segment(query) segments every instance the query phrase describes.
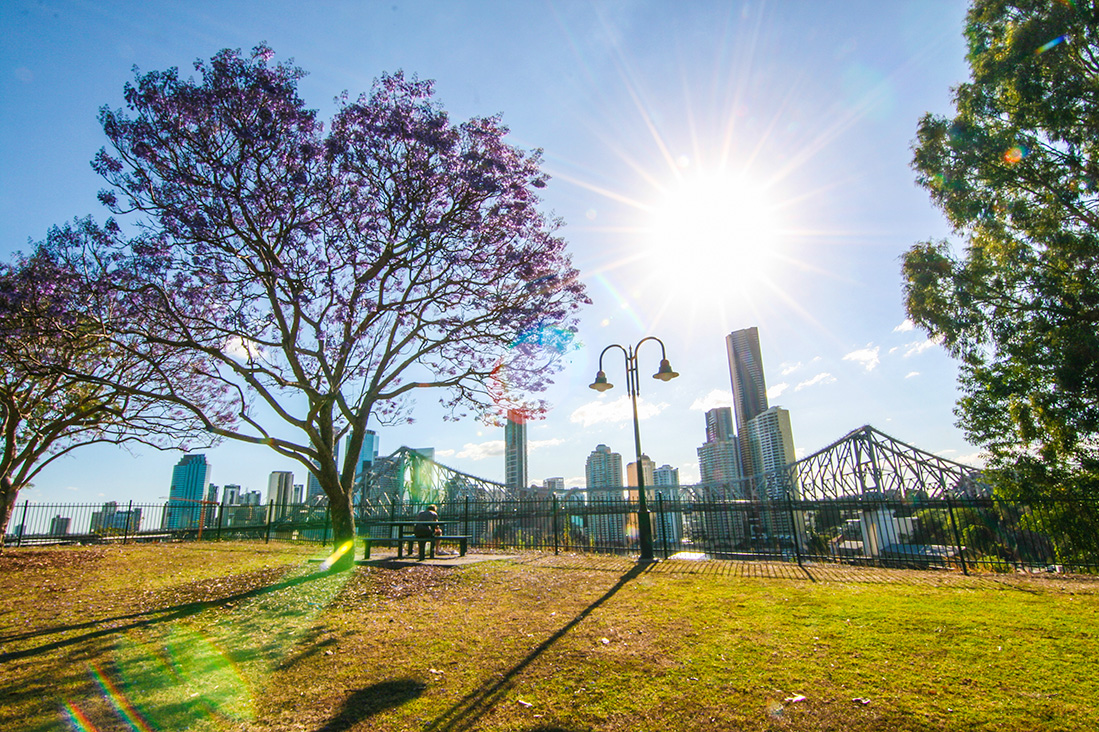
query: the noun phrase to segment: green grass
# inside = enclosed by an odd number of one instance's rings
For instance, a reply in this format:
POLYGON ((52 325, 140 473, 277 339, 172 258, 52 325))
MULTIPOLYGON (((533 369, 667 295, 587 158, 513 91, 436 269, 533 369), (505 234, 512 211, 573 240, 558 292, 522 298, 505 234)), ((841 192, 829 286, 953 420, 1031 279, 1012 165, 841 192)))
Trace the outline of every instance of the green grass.
POLYGON ((459 568, 363 566, 338 575, 320 572, 308 549, 282 545, 211 544, 11 551, 0 556, 0 725, 3 729, 194 730, 675 730, 1092 730, 1099 715, 1099 584, 1096 580, 826 568, 667 561, 640 572, 626 559, 531 554, 459 568))

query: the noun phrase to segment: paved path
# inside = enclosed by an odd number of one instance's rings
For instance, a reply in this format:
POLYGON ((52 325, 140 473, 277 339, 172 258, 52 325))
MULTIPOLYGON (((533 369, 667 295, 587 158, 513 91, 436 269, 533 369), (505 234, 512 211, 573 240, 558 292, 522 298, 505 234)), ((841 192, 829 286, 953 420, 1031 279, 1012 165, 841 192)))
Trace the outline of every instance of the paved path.
MULTIPOLYGON (((898 569, 836 564, 805 564, 801 566, 794 562, 727 560, 693 560, 672 559, 655 561, 645 571, 654 573, 768 579, 828 583, 887 583, 936 586, 953 585, 985 586, 995 584, 1024 591, 1029 588, 1062 584, 1071 585, 1074 591, 1099 595, 1099 576, 1089 575, 972 573, 968 576, 958 570, 930 569, 926 570, 898 569)), ((435 559, 397 558, 395 550, 388 554, 384 549, 373 555, 371 560, 359 560, 357 564, 390 567, 429 566, 442 567, 458 567, 492 561, 499 561, 551 568, 612 572, 624 574, 637 566, 636 557, 612 555, 528 552, 514 554, 470 552, 464 557, 453 555, 440 555, 435 559)))

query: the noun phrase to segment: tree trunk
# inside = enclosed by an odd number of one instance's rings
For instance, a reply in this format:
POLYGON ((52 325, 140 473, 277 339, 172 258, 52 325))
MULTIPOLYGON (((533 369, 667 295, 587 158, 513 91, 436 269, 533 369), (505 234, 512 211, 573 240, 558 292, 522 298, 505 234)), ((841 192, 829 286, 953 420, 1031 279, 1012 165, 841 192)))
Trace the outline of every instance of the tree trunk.
POLYGON ((345 491, 338 485, 333 489, 329 486, 323 486, 329 499, 330 516, 332 523, 334 548, 337 550, 346 543, 351 541, 351 548, 339 557, 332 566, 333 570, 337 571, 349 569, 354 566, 355 554, 354 546, 355 532, 354 517, 352 507, 352 495, 350 491, 345 491))
POLYGON ((9 523, 18 493, 18 489, 13 482, 10 475, 3 475, 0 479, 0 550, 2 550, 9 523))

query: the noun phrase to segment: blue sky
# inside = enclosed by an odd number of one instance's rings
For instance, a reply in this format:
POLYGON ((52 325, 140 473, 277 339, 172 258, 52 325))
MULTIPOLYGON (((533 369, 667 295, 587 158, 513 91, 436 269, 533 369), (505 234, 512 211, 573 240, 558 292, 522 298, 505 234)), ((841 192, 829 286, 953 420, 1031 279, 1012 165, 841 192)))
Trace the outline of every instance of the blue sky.
MULTIPOLYGON (((955 425, 956 366, 938 346, 904 325, 899 258, 916 241, 950 236, 948 226, 913 182, 909 148, 921 114, 950 112, 950 89, 967 78, 962 33, 965 4, 959 1, 879 2, 464 1, 436 2, 81 2, 8 0, 0 9, 0 243, 5 258, 73 216, 106 216, 94 196, 102 185, 88 163, 105 140, 95 118, 101 105, 119 107, 134 65, 145 71, 175 66, 189 74, 192 62, 227 47, 249 49, 263 40, 309 72, 299 88, 304 100, 328 117, 336 94, 364 92, 379 73, 399 70, 436 80, 437 96, 455 121, 500 112, 517 146, 542 148, 550 181, 543 208, 565 219, 564 234, 595 304, 584 312, 579 348, 546 396, 555 406, 545 420, 529 426, 531 481, 557 475, 578 486, 589 451, 603 442, 630 459, 633 449, 621 356, 609 353, 605 371, 618 388, 601 395, 589 390, 603 346, 658 335, 681 377, 666 384, 642 377, 642 445, 655 462, 680 467, 683 480, 697 479, 696 447, 704 440, 703 410, 729 401, 730 383, 723 336, 735 329, 758 326, 772 404, 789 408, 799 457, 866 423, 931 452, 972 461, 976 453, 955 425)), ((166 495, 177 453, 90 447, 49 467, 22 497, 37 501, 155 500, 166 495)), ((503 479, 502 430, 473 422, 447 423, 429 397, 419 401, 413 426, 378 429, 384 454, 402 445, 435 447, 440 461, 486 478, 503 479)), ((271 470, 290 469, 304 483, 303 469, 262 448, 228 444, 208 451, 214 482, 264 490, 271 470)), ((660 350, 650 343, 640 350, 641 371, 655 374, 660 350)))

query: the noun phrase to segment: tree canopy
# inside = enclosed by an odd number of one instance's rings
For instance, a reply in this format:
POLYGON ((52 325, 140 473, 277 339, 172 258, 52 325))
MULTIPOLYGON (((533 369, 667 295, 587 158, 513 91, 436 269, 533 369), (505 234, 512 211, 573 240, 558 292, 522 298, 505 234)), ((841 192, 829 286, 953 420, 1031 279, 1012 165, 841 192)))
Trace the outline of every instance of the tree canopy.
POLYGON ((126 110, 103 109, 100 118, 110 144, 92 163, 109 185, 99 198, 135 235, 88 225, 57 230, 50 245, 110 287, 93 289, 100 313, 108 313, 111 346, 137 356, 162 350, 190 354, 201 377, 227 394, 235 422, 182 394, 140 391, 191 411, 213 435, 269 446, 312 470, 329 496, 338 539, 351 537, 350 496, 356 461, 348 460, 337 474, 336 443, 346 433, 352 455, 360 450, 368 418, 384 423, 412 418, 412 395, 435 393, 450 415, 488 417, 510 407, 537 413, 546 406, 527 395, 543 390, 572 341, 577 311, 588 300, 557 231, 560 222, 539 212, 537 190, 547 185, 538 151, 526 152, 504 142, 507 131, 498 117, 475 118, 455 126, 434 98, 432 83, 398 74, 380 76, 368 95, 340 98, 338 111, 326 126, 296 93, 303 71, 289 63, 272 63, 272 50, 260 45, 249 56, 229 49, 195 65, 199 78, 182 78, 176 69, 140 74, 125 89, 126 110))
POLYGON ((209 444, 210 437, 190 413, 134 392, 134 387, 149 391, 169 384, 171 388, 208 407, 216 401, 216 396, 190 379, 184 354, 151 352, 138 359, 113 352, 97 320, 81 296, 80 275, 59 262, 46 246, 39 246, 30 257, 17 256, 12 263, 0 265, 0 535, 6 529, 16 497, 48 464, 79 447, 99 442, 116 443, 137 441, 163 449, 209 444))
POLYGON ((961 360, 959 422, 972 441, 989 449, 996 465, 1091 472, 1096 468, 1099 419, 1099 237, 1099 25, 1092 2, 1063 3, 1034 0, 976 0, 969 11, 966 28, 971 79, 954 90, 955 116, 926 115, 920 122, 912 161, 919 183, 944 212, 965 245, 959 253, 949 242, 924 242, 907 251, 903 264, 907 308, 911 318, 961 360))

